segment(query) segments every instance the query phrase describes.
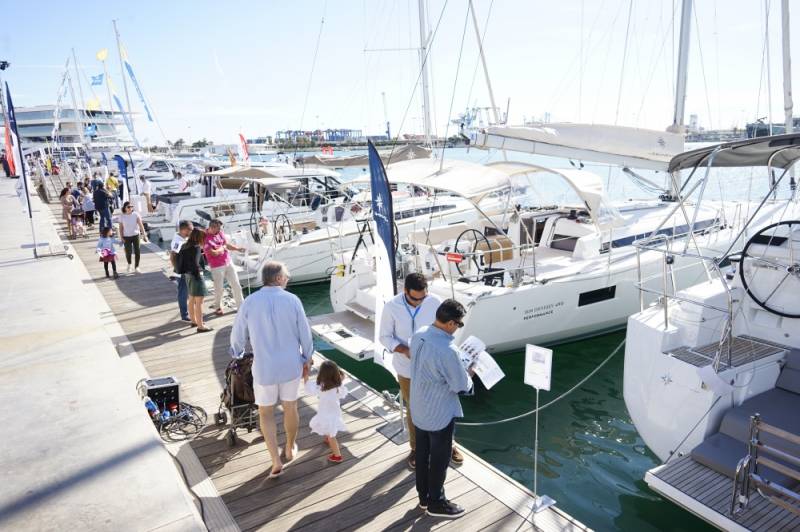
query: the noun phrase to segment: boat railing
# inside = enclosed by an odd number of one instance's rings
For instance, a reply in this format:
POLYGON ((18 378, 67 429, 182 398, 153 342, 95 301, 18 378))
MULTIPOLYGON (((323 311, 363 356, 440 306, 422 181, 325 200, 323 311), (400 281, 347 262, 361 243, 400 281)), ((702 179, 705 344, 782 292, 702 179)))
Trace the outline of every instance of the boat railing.
POLYGON ((717 311, 723 314, 726 318, 724 330, 720 337, 719 347, 712 363, 715 372, 719 370, 721 359, 724 351, 726 355, 728 367, 731 367, 732 359, 733 329, 733 296, 728 283, 729 278, 723 274, 720 268, 721 261, 717 258, 707 257, 698 252, 692 252, 685 249, 678 253, 672 249, 675 237, 663 233, 649 236, 638 240, 633 243, 636 250, 637 266, 637 279, 636 286, 639 291, 640 312, 644 310, 644 295, 648 293, 656 296, 662 308, 663 314, 664 329, 668 330, 670 321, 670 301, 674 301, 686 303, 717 311), (716 278, 720 279, 725 290, 726 300, 726 307, 724 308, 677 294, 673 268, 676 256, 694 258, 710 264, 716 274, 716 278), (661 275, 662 285, 660 290, 646 286, 642 268, 641 257, 642 250, 651 251, 663 254, 662 269, 661 275))
POLYGON ((800 436, 792 433, 763 421, 757 412, 750 420, 750 435, 747 448, 747 455, 738 462, 735 472, 730 510, 731 515, 737 515, 746 509, 754 492, 770 502, 800 516, 800 492, 786 487, 764 474, 764 469, 790 479, 790 485, 800 482, 800 457, 776 447, 796 446, 800 445, 800 436), (770 436, 770 444, 765 443, 762 437, 762 432, 770 436))

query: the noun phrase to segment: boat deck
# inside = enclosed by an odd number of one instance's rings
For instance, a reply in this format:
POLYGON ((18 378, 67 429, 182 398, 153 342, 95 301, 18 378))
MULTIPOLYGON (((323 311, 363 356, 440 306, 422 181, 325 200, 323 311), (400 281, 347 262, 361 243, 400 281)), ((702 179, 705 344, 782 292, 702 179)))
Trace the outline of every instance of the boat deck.
MULTIPOLYGON (((240 443, 230 449, 225 440, 226 431, 210 424, 200 436, 177 452, 190 483, 202 502, 201 511, 210 530, 264 529, 277 530, 393 530, 447 528, 455 530, 588 530, 585 526, 554 506, 534 516, 529 512, 534 494, 467 450, 465 464, 449 471, 446 488, 448 497, 466 508, 469 514, 456 521, 443 521, 428 517, 418 508, 413 473, 406 466, 407 446, 397 445, 378 430, 397 417, 381 395, 353 377, 348 384, 351 395, 342 403, 348 432, 340 438, 345 459, 342 464, 330 464, 320 437, 310 434, 307 421, 315 412, 315 397, 300 397, 299 456, 278 480, 268 480, 269 458, 259 431, 239 431, 240 443)), ((164 254, 153 252, 153 245, 143 248, 141 264, 143 274, 125 274, 124 253, 118 254, 119 281, 106 280, 95 252, 96 232, 89 238, 70 241, 126 334, 114 340, 120 356, 138 356, 150 376, 175 376, 181 382, 181 400, 206 408, 211 423, 218 406, 228 354, 229 336, 234 314, 209 318, 207 324, 214 328, 213 333, 199 334, 179 320, 175 285, 167 276, 169 268, 164 254)))
POLYGON ((648 472, 645 479, 652 489, 674 502, 724 530, 783 531, 800 529, 800 516, 779 506, 772 504, 756 493, 751 494, 750 502, 746 509, 736 516, 730 514, 731 499, 733 492, 733 480, 695 461, 690 456, 685 456, 658 467, 648 472))
MULTIPOLYGON (((731 367, 737 367, 771 356, 783 353, 787 350, 785 346, 743 335, 733 337, 731 348, 731 367)), ((713 363, 716 353, 721 349, 722 355, 719 368, 725 369, 729 367, 727 362, 727 340, 720 347, 719 343, 715 342, 699 347, 680 347, 669 353, 673 357, 698 367, 706 366, 713 363)))

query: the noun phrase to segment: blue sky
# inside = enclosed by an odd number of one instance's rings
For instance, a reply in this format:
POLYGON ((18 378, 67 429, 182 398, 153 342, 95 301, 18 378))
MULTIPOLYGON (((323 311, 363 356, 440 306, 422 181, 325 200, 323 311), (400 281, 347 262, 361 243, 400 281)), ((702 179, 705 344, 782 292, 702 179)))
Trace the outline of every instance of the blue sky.
MULTIPOLYGON (((387 113, 395 133, 402 123, 402 132, 422 131, 418 89, 412 98, 419 67, 416 51, 368 52, 364 49, 417 47, 418 41, 417 1, 401 0, 225 2, 196 1, 76 2, 68 9, 65 2, 0 0, 5 21, 0 27, 0 57, 13 63, 5 74, 18 106, 54 103, 64 63, 73 46, 87 76, 103 71, 94 54, 103 47, 110 50, 109 70, 122 97, 122 85, 111 20, 116 18, 130 60, 167 137, 232 142, 240 131, 251 137, 289 128, 347 127, 382 133, 384 114, 381 92, 386 92, 387 113), (324 15, 319 51, 309 90, 315 45, 324 15)), ((679 3, 675 0, 635 0, 628 25, 630 0, 474 0, 481 28, 492 5, 484 44, 497 104, 505 109, 510 98, 510 123, 550 114, 551 120, 605 123, 664 129, 672 120, 679 3), (623 46, 628 27, 627 53, 623 46)), ((767 70, 771 73, 772 117, 782 122, 782 86, 779 0, 770 0, 770 69, 763 68, 765 8, 761 0, 696 0, 686 114, 697 113, 704 127, 731 127, 767 114, 767 70)), ((477 71, 477 46, 470 20, 461 49, 467 3, 460 0, 428 0, 431 30, 443 12, 431 52, 434 122, 438 134, 444 135, 448 119, 470 105, 489 105, 482 71, 477 71)), ((160 132, 139 115, 136 122, 140 138, 147 144, 164 143, 160 132)), ((794 64, 800 64, 800 3, 793 2, 794 64)), ((131 88, 133 111, 142 111, 131 88)), ((104 89, 97 93, 106 106, 104 89)))

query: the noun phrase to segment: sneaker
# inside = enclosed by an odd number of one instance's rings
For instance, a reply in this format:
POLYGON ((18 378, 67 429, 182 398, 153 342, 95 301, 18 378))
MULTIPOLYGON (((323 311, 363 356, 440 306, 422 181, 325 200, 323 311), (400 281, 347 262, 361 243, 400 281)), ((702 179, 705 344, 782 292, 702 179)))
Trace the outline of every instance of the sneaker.
POLYGON ((127 266, 126 272, 129 273, 131 272, 132 268, 132 267, 129 263, 127 266))
POLYGON ((141 274, 142 272, 140 268, 136 266, 135 271, 137 274, 141 274))
POLYGON ((428 506, 428 501, 425 499, 420 498, 419 503, 418 505, 420 509, 425 510, 427 510, 428 506))
POLYGON ((113 277, 115 279, 119 279, 119 274, 116 272, 114 272, 113 277))
POLYGON ((413 470, 417 469, 416 468, 416 455, 415 450, 411 450, 407 458, 407 462, 409 467, 413 470))
POLYGON ((451 461, 456 464, 462 464, 464 461, 464 456, 460 452, 456 446, 454 445, 452 449, 451 457, 451 461))
POLYGON ((187 317, 181 317, 181 321, 191 323, 195 324, 192 322, 190 317, 186 316, 187 317))
POLYGON ((445 501, 444 503, 432 504, 427 507, 426 511, 427 515, 434 517, 438 517, 450 519, 458 518, 464 515, 465 509, 450 501, 445 501))

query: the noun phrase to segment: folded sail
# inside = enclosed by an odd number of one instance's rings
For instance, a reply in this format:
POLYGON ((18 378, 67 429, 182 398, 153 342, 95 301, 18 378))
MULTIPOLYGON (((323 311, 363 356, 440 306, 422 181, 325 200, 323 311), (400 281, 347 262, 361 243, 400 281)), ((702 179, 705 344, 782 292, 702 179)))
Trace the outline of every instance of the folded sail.
POLYGON ((620 126, 562 123, 555 123, 529 127, 513 126, 495 126, 483 129, 473 134, 474 146, 485 149, 499 149, 599 163, 645 169, 665 171, 672 157, 683 151, 684 145, 683 135, 666 132, 620 126))

